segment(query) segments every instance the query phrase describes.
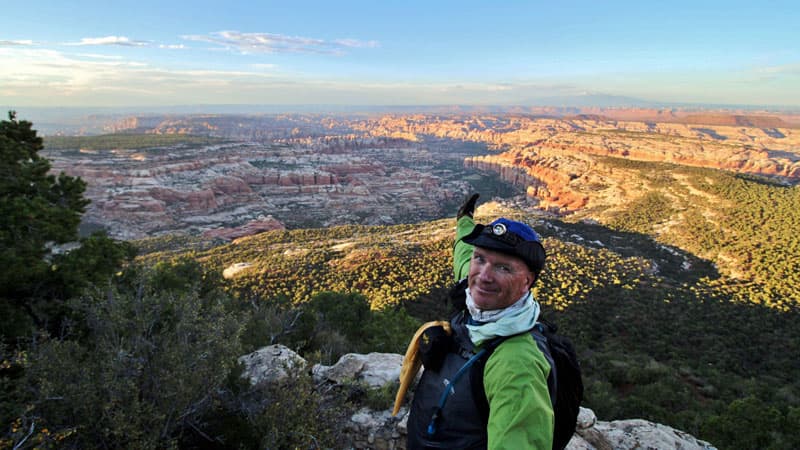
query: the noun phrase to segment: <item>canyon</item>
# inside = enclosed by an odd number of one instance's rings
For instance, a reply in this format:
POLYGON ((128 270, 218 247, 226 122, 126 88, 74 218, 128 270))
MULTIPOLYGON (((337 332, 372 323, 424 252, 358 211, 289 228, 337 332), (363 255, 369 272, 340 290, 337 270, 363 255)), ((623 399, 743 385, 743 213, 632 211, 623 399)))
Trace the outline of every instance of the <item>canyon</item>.
MULTIPOLYGON (((796 128, 760 128, 752 126, 713 125, 671 122, 637 121, 620 121, 601 116, 580 115, 575 117, 551 118, 508 117, 464 117, 432 118, 422 116, 407 118, 382 118, 362 125, 362 130, 379 135, 431 135, 453 139, 485 143, 495 150, 489 154, 467 158, 464 167, 495 172, 503 179, 523 189, 530 198, 536 199, 539 208, 562 214, 571 214, 585 209, 598 210, 612 210, 618 205, 639 196, 646 190, 646 186, 635 186, 642 182, 617 164, 609 165, 608 158, 710 168, 770 177, 794 185, 800 178, 800 134, 796 128)), ((783 123, 780 119, 760 117, 746 120, 732 116, 729 121, 783 123)), ((712 122, 727 122, 718 115, 710 115, 712 122)), ((706 116, 689 116, 681 120, 701 120, 706 116)))
POLYGON ((122 239, 135 239, 171 233, 200 234, 209 238, 229 239, 273 229, 327 226, 341 224, 390 224, 426 220, 443 214, 442 206, 457 200, 468 189, 461 179, 460 166, 465 154, 448 152, 449 144, 437 144, 435 149, 393 138, 348 135, 283 139, 263 141, 236 141, 213 145, 175 145, 164 148, 51 151, 46 152, 54 171, 81 177, 87 184, 86 195, 91 201, 84 216, 85 225, 105 228, 111 236, 122 239))
POLYGON ((494 176, 513 186, 523 207, 558 215, 579 215, 596 219, 647 193, 649 181, 635 176, 620 160, 710 168, 769 178, 791 186, 800 180, 800 122, 795 115, 747 115, 728 113, 690 113, 638 110, 600 110, 562 116, 513 113, 342 115, 289 114, 281 115, 248 115, 134 116, 114 119, 103 126, 106 133, 207 136, 220 139, 214 144, 181 143, 149 148, 52 148, 48 145, 43 155, 52 161, 53 171, 80 177, 87 182, 86 195, 91 201, 83 220, 89 229, 102 226, 115 238, 136 239, 175 232, 229 240, 266 230, 352 224, 393 224, 430 220, 451 215, 466 194, 484 186, 494 176))

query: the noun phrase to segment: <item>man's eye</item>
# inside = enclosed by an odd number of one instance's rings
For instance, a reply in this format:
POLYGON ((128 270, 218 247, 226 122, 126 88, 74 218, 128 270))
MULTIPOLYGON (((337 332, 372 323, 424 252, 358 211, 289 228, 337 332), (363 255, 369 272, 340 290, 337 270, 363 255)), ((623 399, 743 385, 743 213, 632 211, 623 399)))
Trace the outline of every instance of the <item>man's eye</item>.
POLYGON ((502 272, 506 273, 510 272, 510 268, 507 266, 498 266, 498 270, 502 272))

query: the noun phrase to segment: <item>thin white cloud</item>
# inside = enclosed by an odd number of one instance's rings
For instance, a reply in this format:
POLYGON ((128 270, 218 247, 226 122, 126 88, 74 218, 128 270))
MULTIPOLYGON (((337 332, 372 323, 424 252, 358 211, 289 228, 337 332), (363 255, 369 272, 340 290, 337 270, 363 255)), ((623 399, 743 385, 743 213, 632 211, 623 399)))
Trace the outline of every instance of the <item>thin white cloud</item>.
POLYGON ((496 92, 507 91, 513 90, 515 88, 513 86, 506 84, 487 84, 485 87, 486 90, 491 92, 492 91, 496 92))
MULTIPOLYGON (((197 70, 172 70, 160 65, 116 56, 98 55, 82 49, 73 53, 39 48, 35 46, 0 46, 0 96, 7 104, 63 106, 117 106, 195 104, 304 104, 517 104, 545 96, 576 95, 583 91, 616 93, 620 95, 634 95, 638 92, 650 92, 653 86, 643 81, 631 92, 628 80, 618 77, 611 80, 586 79, 526 79, 505 81, 455 80, 448 82, 427 82, 406 80, 391 82, 322 74, 288 73, 270 64, 254 64, 238 70, 207 70, 215 66, 193 65, 197 70)), ((755 92, 759 103, 800 104, 795 88, 798 72, 795 65, 775 66, 769 71, 785 73, 769 83, 750 81, 747 87, 755 92)), ((723 83, 715 77, 705 81, 709 95, 699 99, 711 101, 714 94, 725 95, 729 102, 747 102, 747 97, 737 97, 745 80, 739 78, 723 83)), ((658 97, 686 101, 687 83, 684 79, 665 76, 659 83, 658 97)))
POLYGON ((353 39, 338 39, 333 41, 335 43, 344 47, 359 48, 375 48, 379 47, 379 42, 374 40, 368 41, 361 41, 353 39))
POLYGON ((0 40, 0 46, 29 46, 34 44, 32 40, 0 40))
POLYGON ((263 72, 248 71, 178 70, 173 71, 152 67, 144 62, 118 59, 91 54, 69 54, 53 50, 40 49, 0 48, 0 60, 5 61, 0 67, 0 97, 11 99, 37 99, 25 101, 64 104, 79 99, 84 102, 128 103, 153 102, 160 98, 182 101, 193 97, 197 98, 198 93, 211 92, 219 96, 236 89, 238 82, 256 85, 263 84, 274 76, 263 72))
POLYGON ((160 44, 159 43, 158 48, 165 49, 183 49, 187 48, 185 45, 181 44, 160 44))
POLYGON ((780 65, 768 66, 757 68, 755 71, 762 74, 781 74, 796 75, 800 75, 800 62, 796 63, 792 63, 780 65))
POLYGON ((210 70, 171 70, 149 66, 137 61, 103 59, 77 55, 51 50, 23 48, 0 48, 0 59, 9 64, 0 65, 0 96, 12 104, 69 106, 74 105, 106 106, 208 103, 276 103, 403 104, 422 103, 427 94, 435 102, 454 102, 459 97, 453 93, 442 92, 441 86, 410 83, 366 83, 356 80, 335 81, 278 73, 269 66, 236 71, 210 70))
MULTIPOLYGON (((729 81, 733 82, 739 85, 749 87, 758 85, 777 84, 784 84, 786 83, 796 85, 800 74, 800 62, 781 64, 771 65, 756 65, 751 67, 745 68, 738 72, 733 72, 729 81)), ((794 92, 800 92, 794 87, 789 88, 794 92)))
POLYGON ((220 45, 225 48, 239 51, 243 53, 295 53, 340 55, 350 48, 373 48, 378 46, 377 41, 360 41, 353 39, 342 39, 331 41, 313 38, 283 35, 270 33, 244 33, 237 31, 221 31, 211 33, 207 35, 185 35, 181 38, 191 41, 204 42, 220 45))
POLYGON ((117 55, 107 55, 92 53, 83 53, 75 55, 84 58, 96 59, 107 60, 122 60, 124 57, 117 55))
MULTIPOLYGON (((112 76, 118 73, 145 68, 148 65, 142 62, 124 60, 111 56, 89 54, 69 55, 54 50, 38 49, 0 49, 0 58, 10 63, 0 66, 0 84, 6 82, 10 84, 27 80, 47 80, 52 85, 60 85, 71 88, 90 85, 99 78, 112 76)), ((33 90, 37 89, 33 85, 28 87, 33 90)))
POLYGON ((109 45, 118 46, 129 46, 138 47, 151 45, 148 41, 134 40, 124 36, 103 36, 105 37, 83 38, 78 42, 64 44, 66 45, 79 46, 105 46, 109 45))

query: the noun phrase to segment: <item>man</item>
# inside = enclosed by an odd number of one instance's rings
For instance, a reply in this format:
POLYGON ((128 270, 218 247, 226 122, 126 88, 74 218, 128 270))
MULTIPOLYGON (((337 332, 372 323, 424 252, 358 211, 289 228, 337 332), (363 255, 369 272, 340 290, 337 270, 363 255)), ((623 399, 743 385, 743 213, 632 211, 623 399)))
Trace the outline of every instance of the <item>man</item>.
POLYGON ((454 251, 454 269, 457 277, 467 272, 466 306, 449 321, 452 335, 443 340, 434 333, 422 336, 424 352, 436 354, 436 358, 422 356, 425 369, 415 393, 408 422, 408 446, 410 450, 431 448, 466 449, 535 449, 548 450, 552 448, 554 417, 548 386, 549 363, 537 346, 529 331, 538 320, 539 306, 529 291, 544 266, 545 253, 538 236, 527 224, 502 218, 496 220, 487 226, 473 224, 472 216, 477 194, 471 197, 459 211, 456 245, 454 251), (482 346, 501 336, 510 336, 491 353, 483 366, 475 354, 481 352, 482 346))

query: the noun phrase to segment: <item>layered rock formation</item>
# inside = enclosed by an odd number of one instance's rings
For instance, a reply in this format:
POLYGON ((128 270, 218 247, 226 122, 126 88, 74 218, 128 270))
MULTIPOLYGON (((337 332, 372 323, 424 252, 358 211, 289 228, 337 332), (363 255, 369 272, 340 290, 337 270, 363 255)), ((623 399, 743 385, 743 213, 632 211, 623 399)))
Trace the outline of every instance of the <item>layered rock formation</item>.
POLYGON ((373 135, 390 135, 401 133, 413 136, 433 135, 438 137, 486 143, 495 150, 489 154, 465 159, 465 168, 492 171, 507 181, 524 188, 528 195, 537 200, 542 209, 560 213, 570 213, 587 208, 611 208, 640 194, 643 190, 627 183, 632 179, 629 172, 604 162, 606 157, 719 169, 779 178, 788 183, 800 183, 800 132, 795 128, 777 128, 786 121, 778 118, 715 114, 706 116, 670 115, 658 121, 618 121, 599 116, 582 116, 567 118, 510 116, 423 116, 384 117, 358 123, 357 128, 373 135), (697 122, 723 125, 701 125, 697 122), (670 116, 677 122, 667 122, 670 116))
POLYGON ((628 169, 609 160, 634 160, 710 168, 775 177, 790 183, 800 182, 800 130, 794 116, 777 116, 687 112, 670 110, 585 110, 583 115, 562 118, 518 114, 430 115, 415 114, 374 117, 316 116, 312 115, 144 117, 117 121, 113 130, 132 129, 147 133, 194 133, 240 140, 231 143, 205 146, 187 145, 140 150, 54 151, 45 155, 53 161, 54 170, 83 178, 89 185, 87 196, 92 200, 84 219, 108 227, 113 237, 128 239, 177 232, 199 233, 228 239, 267 229, 350 224, 387 224, 432 219, 449 215, 469 188, 465 180, 468 170, 495 174, 517 187, 540 209, 565 215, 584 210, 610 210, 642 195, 648 188, 628 169), (266 224, 260 216, 272 216, 266 224))
POLYGON ((198 147, 186 145, 140 150, 113 150, 89 152, 52 151, 46 155, 53 163, 53 171, 81 177, 88 184, 87 195, 91 202, 84 217, 85 221, 102 225, 116 238, 133 239, 168 233, 202 234, 211 238, 231 239, 267 230, 340 224, 392 224, 437 218, 446 212, 444 206, 458 200, 467 189, 458 171, 433 169, 446 163, 457 170, 465 154, 433 151, 426 147, 390 138, 359 137, 349 135, 272 141, 267 143, 243 142, 198 147))

